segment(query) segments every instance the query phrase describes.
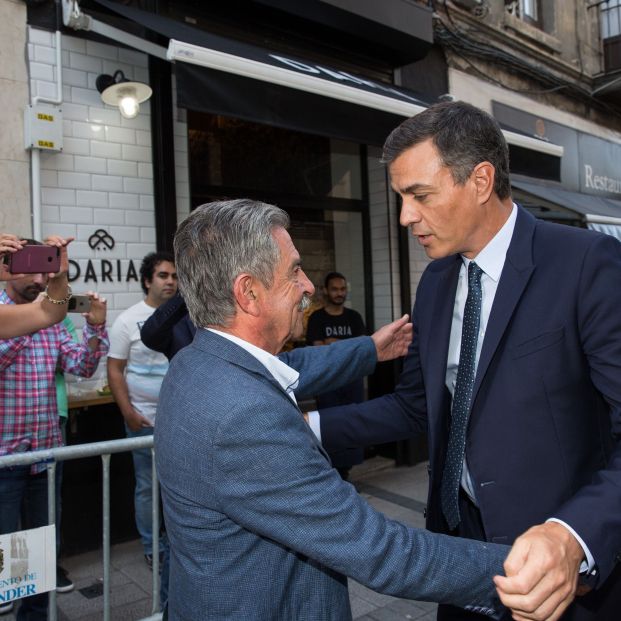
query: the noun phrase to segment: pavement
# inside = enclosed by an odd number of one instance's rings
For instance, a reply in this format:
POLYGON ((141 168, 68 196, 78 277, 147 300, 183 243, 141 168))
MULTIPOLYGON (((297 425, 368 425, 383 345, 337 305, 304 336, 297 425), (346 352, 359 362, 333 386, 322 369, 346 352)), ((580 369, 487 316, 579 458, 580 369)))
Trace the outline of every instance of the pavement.
MULTIPOLYGON (((353 468, 350 474, 350 480, 369 503, 389 517, 417 527, 424 527, 423 509, 427 493, 427 463, 422 463, 412 467, 395 467, 393 461, 382 457, 375 457, 353 468)), ((111 547, 111 621, 132 621, 145 619, 151 616, 152 573, 145 564, 139 539, 111 547)), ((100 550, 63 559, 62 564, 75 584, 75 588, 71 593, 57 594, 58 621, 100 621, 103 617, 102 574, 102 552, 100 550)), ((377 593, 349 579, 350 598, 353 618, 357 621, 401 621, 406 620, 429 621, 435 620, 436 604, 401 599, 377 593)), ((0 621, 15 621, 13 613, 0 616, 0 621)))

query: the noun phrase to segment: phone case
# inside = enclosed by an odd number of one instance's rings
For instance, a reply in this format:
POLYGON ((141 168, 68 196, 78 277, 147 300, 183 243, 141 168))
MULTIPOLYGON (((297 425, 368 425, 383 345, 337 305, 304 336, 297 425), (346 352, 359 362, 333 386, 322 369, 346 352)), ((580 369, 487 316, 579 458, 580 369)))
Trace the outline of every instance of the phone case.
POLYGON ((60 268, 60 249, 56 247, 44 245, 27 245, 9 256, 9 271, 16 274, 25 273, 47 273, 58 272, 60 268))

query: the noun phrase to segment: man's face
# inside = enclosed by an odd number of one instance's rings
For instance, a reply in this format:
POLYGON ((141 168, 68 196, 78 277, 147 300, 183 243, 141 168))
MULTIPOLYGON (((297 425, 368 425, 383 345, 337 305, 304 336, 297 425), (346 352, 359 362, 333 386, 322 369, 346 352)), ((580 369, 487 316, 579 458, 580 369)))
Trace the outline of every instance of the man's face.
POLYGON ((332 278, 325 289, 325 292, 328 303, 335 306, 342 306, 346 300, 347 292, 347 284, 344 278, 332 278))
POLYGON ((176 294, 177 288, 177 276, 174 264, 168 261, 160 261, 155 267, 152 280, 146 280, 146 286, 148 290, 147 298, 150 303, 158 307, 176 294))
POLYGON ((443 165, 436 148, 430 139, 405 151, 392 162, 389 167, 392 188, 402 197, 400 223, 409 229, 430 258, 435 259, 461 253, 472 259, 485 245, 481 238, 484 227, 485 212, 481 208, 473 175, 462 185, 456 185, 449 169, 443 165))
POLYGON ((29 303, 34 301, 46 288, 48 281, 48 274, 30 274, 18 279, 8 282, 6 288, 7 292, 13 301, 17 304, 29 303))
POLYGON ((280 257, 275 270, 273 284, 269 289, 264 289, 262 293, 262 304, 266 320, 264 335, 270 345, 270 351, 276 354, 289 339, 299 338, 303 332, 303 315, 304 307, 302 303, 305 297, 310 298, 314 292, 314 287, 302 269, 300 257, 287 231, 283 228, 278 228, 273 231, 273 236, 278 245, 280 257))

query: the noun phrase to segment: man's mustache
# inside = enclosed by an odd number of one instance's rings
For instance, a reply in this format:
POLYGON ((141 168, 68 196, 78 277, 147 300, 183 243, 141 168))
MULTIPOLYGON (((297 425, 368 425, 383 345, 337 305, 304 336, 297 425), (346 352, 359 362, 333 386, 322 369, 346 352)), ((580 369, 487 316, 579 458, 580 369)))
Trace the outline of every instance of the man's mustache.
POLYGON ((311 304, 311 300, 310 296, 304 295, 299 304, 298 309, 298 310, 302 312, 309 308, 311 304))

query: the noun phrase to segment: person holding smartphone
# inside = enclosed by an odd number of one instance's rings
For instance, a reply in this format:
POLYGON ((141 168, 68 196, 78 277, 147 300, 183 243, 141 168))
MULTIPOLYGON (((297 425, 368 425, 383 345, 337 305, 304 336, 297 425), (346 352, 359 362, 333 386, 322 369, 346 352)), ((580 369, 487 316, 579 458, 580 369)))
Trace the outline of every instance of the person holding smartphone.
MULTIPOLYGON (((62 445, 56 394, 55 375, 57 367, 68 373, 84 377, 92 376, 100 360, 108 351, 109 343, 106 328, 106 301, 94 293, 89 293, 91 304, 79 342, 75 342, 61 322, 21 336, 0 339, 0 455, 54 448, 62 445)), ((21 527, 25 529, 36 528, 47 524, 47 477, 44 463, 0 470, 0 535, 17 531, 21 520, 21 527)), ((16 275, 6 283, 6 288, 0 294, 0 310, 16 308, 25 315, 41 296, 47 296, 42 303, 66 307, 71 293, 65 286, 65 297, 50 286, 50 276, 46 273, 16 275)), ((47 593, 21 599, 19 617, 39 621, 47 619, 47 593)), ((61 247, 61 270, 66 281, 66 268, 61 247)), ((28 244, 38 244, 33 239, 28 244)))
MULTIPOLYGON (((70 299, 67 275, 68 265, 67 247, 73 238, 64 238, 57 236, 50 236, 45 241, 46 245, 58 247, 60 254, 60 267, 58 272, 48 274, 47 296, 41 296, 26 309, 19 309, 9 305, 0 305, 0 339, 18 337, 50 326, 62 321, 67 311, 66 300, 70 299)), ((0 233, 0 259, 21 251, 26 244, 26 240, 22 240, 12 234, 0 233)), ((0 261, 0 281, 10 281, 21 278, 23 274, 12 274, 3 260, 0 261)))

